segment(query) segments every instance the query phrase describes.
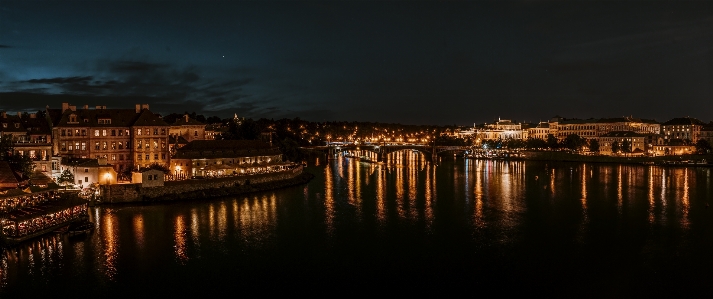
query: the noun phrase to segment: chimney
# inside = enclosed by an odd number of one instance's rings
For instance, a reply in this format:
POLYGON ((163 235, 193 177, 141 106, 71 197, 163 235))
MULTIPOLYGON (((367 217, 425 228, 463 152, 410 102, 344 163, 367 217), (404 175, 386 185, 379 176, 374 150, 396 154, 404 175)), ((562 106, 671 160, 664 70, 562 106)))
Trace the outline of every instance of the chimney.
POLYGON ((88 105, 84 105, 83 108, 84 110, 88 110, 88 105))
POLYGON ((142 104, 141 107, 142 111, 144 109, 149 110, 149 104, 142 104))
POLYGON ((135 107, 135 111, 136 113, 140 113, 141 111, 141 106, 140 104, 136 104, 135 107))
POLYGON ((17 112, 17 116, 20 117, 22 117, 22 112, 17 112))
POLYGON ((4 110, 1 114, 2 114, 2 118, 7 118, 7 114, 4 110))
POLYGON ((33 119, 36 118, 36 113, 32 113, 28 115, 31 116, 29 117, 33 119))
POLYGON ((73 111, 76 111, 76 105, 73 105, 69 106, 69 109, 73 111))
POLYGON ((187 114, 184 115, 185 121, 187 123, 188 123, 189 117, 189 115, 187 114))
POLYGON ((98 158, 97 161, 98 165, 107 165, 107 158, 98 158))
POLYGON ((63 102, 62 105, 62 112, 64 112, 69 109, 69 103, 63 102))

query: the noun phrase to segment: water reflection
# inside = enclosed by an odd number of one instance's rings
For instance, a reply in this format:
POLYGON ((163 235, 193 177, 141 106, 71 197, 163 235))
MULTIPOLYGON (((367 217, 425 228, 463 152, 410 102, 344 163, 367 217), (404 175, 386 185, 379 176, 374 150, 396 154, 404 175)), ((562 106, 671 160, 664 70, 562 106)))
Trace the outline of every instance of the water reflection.
MULTIPOLYGON (((197 267, 209 264, 216 268, 240 268, 254 259, 264 261, 273 258, 272 254, 295 249, 324 264, 321 255, 336 259, 343 257, 332 248, 344 249, 364 242, 364 248, 390 248, 403 242, 413 245, 419 256, 430 257, 426 250, 450 252, 455 248, 464 248, 459 257, 482 254, 483 250, 505 254, 567 244, 554 251, 567 252, 575 246, 586 255, 595 256, 588 247, 614 251, 609 244, 616 244, 616 248, 644 244, 646 253, 685 248, 678 239, 665 240, 672 244, 656 248, 663 236, 679 236, 685 230, 687 238, 698 226, 708 231, 711 224, 696 208, 704 208, 711 193, 710 170, 628 165, 610 165, 455 159, 445 158, 438 167, 428 161, 422 153, 401 150, 388 156, 390 164, 377 165, 343 158, 327 161, 310 169, 320 178, 305 186, 232 198, 162 205, 123 207, 99 207, 89 212, 98 229, 86 238, 70 239, 65 236, 54 235, 24 244, 15 251, 5 251, 0 258, 0 288, 16 287, 24 283, 63 279, 61 273, 76 273, 77 279, 94 280, 109 286, 125 286, 130 279, 147 279, 153 268, 175 272, 177 277, 192 277, 197 267), (440 241, 452 246, 445 249, 439 248, 440 241), (521 244, 531 245, 520 251, 521 244)), ((294 255, 275 257, 281 262, 293 259, 294 255)), ((351 254, 362 254, 362 249, 354 249, 351 254)))

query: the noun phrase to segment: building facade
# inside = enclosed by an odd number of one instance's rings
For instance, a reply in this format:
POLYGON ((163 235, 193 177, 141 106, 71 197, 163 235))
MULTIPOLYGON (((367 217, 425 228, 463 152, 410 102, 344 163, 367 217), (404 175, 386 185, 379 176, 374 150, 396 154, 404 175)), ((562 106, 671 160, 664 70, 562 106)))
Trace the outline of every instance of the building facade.
POLYGON ((685 117, 683 118, 674 118, 662 124, 662 132, 666 141, 669 142, 673 140, 687 140, 695 143, 700 137, 701 130, 704 124, 704 123, 695 118, 685 117))
POLYGON ((281 151, 265 142, 257 140, 194 140, 185 146, 178 149, 172 159, 170 169, 172 175, 177 178, 234 175, 273 171, 292 164, 283 162, 281 151))
POLYGON ((158 116, 151 112, 147 104, 136 105, 135 109, 108 109, 104 106, 98 106, 91 108, 85 105, 81 110, 64 102, 61 109, 47 109, 47 116, 52 126, 52 151, 56 156, 70 158, 104 158, 114 167, 116 172, 122 172, 155 163, 167 166, 170 160, 168 148, 168 141, 169 125, 158 116))

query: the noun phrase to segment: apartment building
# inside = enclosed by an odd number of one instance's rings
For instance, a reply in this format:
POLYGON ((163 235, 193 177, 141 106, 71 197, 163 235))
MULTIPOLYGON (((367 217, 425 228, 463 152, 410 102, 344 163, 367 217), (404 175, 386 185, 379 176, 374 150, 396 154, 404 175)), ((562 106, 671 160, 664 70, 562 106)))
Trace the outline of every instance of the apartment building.
POLYGON ((52 151, 56 156, 70 158, 90 158, 94 159, 103 158, 114 167, 115 171, 121 172, 156 163, 168 166, 170 159, 168 148, 169 125, 158 116, 150 111, 148 104, 137 104, 134 109, 108 109, 104 106, 97 106, 91 109, 86 105, 78 110, 76 106, 63 103, 61 109, 47 109, 47 116, 52 126, 52 151))
POLYGON ((0 112, 0 137, 5 138, 11 138, 14 149, 14 154, 24 155, 28 156, 33 160, 36 171, 41 171, 45 172, 51 170, 52 140, 50 126, 44 118, 38 117, 36 113, 24 113, 19 112, 15 115, 9 114, 5 112, 0 112))
POLYGON ((688 140, 694 142, 699 141, 701 130, 705 123, 695 118, 687 117, 683 117, 681 118, 674 118, 662 124, 662 132, 667 143, 673 140, 688 140))

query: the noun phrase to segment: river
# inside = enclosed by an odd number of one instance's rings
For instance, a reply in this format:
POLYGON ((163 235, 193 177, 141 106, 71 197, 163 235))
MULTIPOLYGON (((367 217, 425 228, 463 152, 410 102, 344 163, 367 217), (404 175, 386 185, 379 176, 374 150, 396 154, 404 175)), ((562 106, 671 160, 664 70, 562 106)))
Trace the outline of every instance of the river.
POLYGON ((410 294, 466 292, 467 296, 493 294, 511 297, 524 294, 574 298, 663 297, 674 296, 709 297, 713 295, 713 221, 711 168, 696 168, 528 161, 488 161, 446 157, 436 165, 417 152, 405 151, 395 155, 385 166, 345 158, 327 161, 312 157, 306 170, 316 176, 309 184, 273 191, 219 199, 146 205, 101 206, 90 209, 90 218, 95 224, 95 231, 84 236, 49 235, 2 252, 0 263, 0 294, 1 298, 80 295, 117 297, 130 296, 214 295, 291 294, 410 294))

